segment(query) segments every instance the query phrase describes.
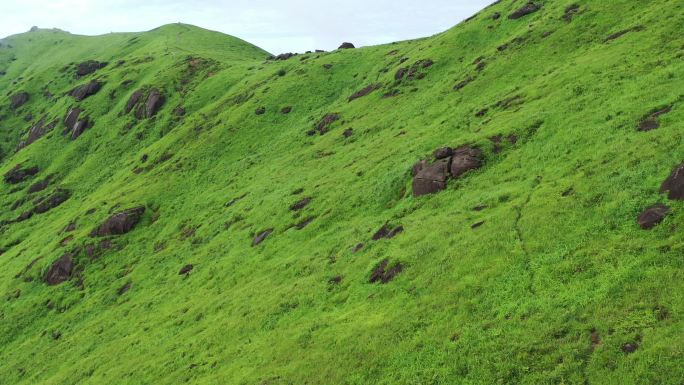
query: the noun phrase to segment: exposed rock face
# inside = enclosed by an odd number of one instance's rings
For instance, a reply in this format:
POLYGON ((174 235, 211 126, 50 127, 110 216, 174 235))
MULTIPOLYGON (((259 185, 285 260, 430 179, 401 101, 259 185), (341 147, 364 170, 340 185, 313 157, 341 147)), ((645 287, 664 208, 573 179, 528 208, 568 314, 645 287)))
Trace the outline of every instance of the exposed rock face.
POLYGON ((404 269, 401 263, 397 263, 390 267, 389 264, 389 260, 385 259, 377 266, 371 274, 369 281, 370 283, 374 283, 379 282, 385 284, 391 281, 398 274, 404 269))
POLYGON ((187 264, 181 268, 178 274, 181 275, 185 275, 189 273, 193 270, 194 266, 191 264, 187 264))
POLYGON ((105 67, 108 64, 105 62, 100 62, 93 60, 89 60, 78 64, 76 68, 76 76, 79 77, 85 76, 105 67))
POLYGON ((264 241, 273 231, 274 229, 271 228, 263 231, 258 234, 253 240, 252 245, 253 247, 258 245, 264 241))
POLYGON ((347 42, 345 42, 340 45, 339 49, 353 49, 355 48, 354 44, 347 42))
POLYGON ((449 176, 454 178, 458 178, 468 171, 482 167, 481 157, 482 153, 479 149, 468 146, 463 146, 454 150, 449 147, 443 147, 434 151, 433 155, 436 161, 430 164, 427 160, 421 160, 414 165, 411 173, 414 178, 412 183, 414 197, 435 193, 440 191, 446 189, 449 176))
POLYGON ((436 159, 444 159, 452 156, 454 152, 454 150, 450 147, 443 147, 438 149, 433 152, 433 157, 436 159))
POLYGON ((70 92, 70 96, 74 97, 76 100, 81 101, 95 94, 102 88, 103 84, 95 80, 93 80, 88 83, 77 87, 70 92))
POLYGON ((16 184, 21 182, 37 174, 39 170, 38 167, 28 167, 24 168, 20 165, 16 165, 15 167, 4 175, 4 181, 9 184, 16 184))
POLYGON ((417 164, 414 168, 415 176, 412 183, 414 197, 435 193, 440 191, 446 189, 449 172, 449 159, 441 159, 430 165, 426 165, 422 163, 417 164))
POLYGON ((639 215, 637 222, 642 229, 651 229, 662 222, 667 215, 671 211, 669 207, 662 204, 657 204, 646 209, 643 213, 639 215))
POLYGON ((404 230, 403 226, 398 226, 394 228, 389 227, 389 225, 385 224, 373 235, 372 240, 376 241, 382 239, 390 239, 403 232, 404 230))
POLYGON ((684 162, 677 167, 673 171, 669 177, 665 180, 661 186, 661 192, 668 192, 668 198, 674 200, 684 200, 684 162))
POLYGON ((42 137, 56 126, 56 121, 50 123, 46 125, 45 123, 45 119, 41 119, 41 120, 29 129, 27 137, 18 145, 18 149, 23 148, 31 144, 36 141, 42 137))
POLYGON ((304 208, 311 202, 311 198, 309 197, 307 197, 303 199, 290 206, 290 210, 294 211, 298 211, 303 209, 304 208))
POLYGON ((67 128, 67 132, 73 130, 74 126, 76 123, 80 114, 83 111, 79 108, 75 107, 74 108, 70 108, 66 116, 64 121, 67 128))
POLYGON ((142 100, 144 96, 144 92, 140 90, 137 90, 132 94, 127 103, 126 108, 125 110, 127 114, 142 100))
POLYGON ((29 101, 29 94, 25 92, 20 92, 15 94, 10 97, 10 108, 14 110, 22 106, 29 101))
POLYGON ((450 170, 452 176, 456 179, 468 171, 480 168, 482 165, 480 158, 482 154, 479 149, 467 146, 463 146, 455 150, 452 158, 450 170))
POLYGON ((314 130, 308 132, 309 135, 314 135, 317 131, 321 136, 329 131, 331 125, 335 122, 340 119, 339 113, 329 113, 324 116, 315 127, 314 130))
POLYGON ((51 285, 57 285, 66 281, 70 279, 73 271, 74 265, 72 258, 70 253, 67 253, 54 262, 50 268, 46 273, 43 279, 46 284, 51 285))
POLYGON ((518 19, 535 12, 539 11, 541 8, 541 6, 536 4, 533 2, 528 2, 526 5, 518 9, 508 16, 509 19, 513 20, 518 19))
POLYGON ((166 100, 165 96, 156 88, 152 88, 147 94, 146 98, 144 90, 138 90, 133 93, 129 99, 124 112, 129 113, 134 109, 136 118, 141 119, 154 117, 163 106, 166 100))
POLYGON ((148 118, 154 117, 159 110, 164 104, 165 102, 165 97, 156 89, 151 89, 146 102, 145 115, 148 118))
POLYGON ((43 180, 35 183, 29 187, 28 192, 30 194, 31 194, 45 190, 49 185, 51 178, 52 177, 48 177, 43 180))
POLYGON ((91 237, 96 237, 114 235, 121 235, 130 232, 140 221, 145 211, 145 207, 140 206, 116 213, 110 217, 90 234, 91 237))
POLYGON ((83 119, 79 120, 78 120, 74 126, 69 139, 73 140, 77 139, 86 129, 90 127, 91 124, 87 117, 83 119))
POLYGON ((640 123, 638 129, 640 131, 648 131, 656 129, 660 127, 660 122, 657 120, 660 116, 668 113, 672 111, 672 106, 669 106, 662 109, 657 110, 644 117, 640 123))
POLYGON ((54 192, 37 203, 33 210, 35 214, 39 214, 44 213, 60 205, 64 202, 70 198, 71 194, 68 190, 63 189, 59 189, 54 192))
POLYGON ((373 84, 369 85, 358 91, 349 97, 348 100, 349 102, 367 95, 376 90, 382 87, 382 84, 378 83, 379 84, 373 84))
POLYGON ((284 53, 276 56, 275 56, 274 60, 281 60, 279 61, 287 60, 296 55, 292 53, 284 53))

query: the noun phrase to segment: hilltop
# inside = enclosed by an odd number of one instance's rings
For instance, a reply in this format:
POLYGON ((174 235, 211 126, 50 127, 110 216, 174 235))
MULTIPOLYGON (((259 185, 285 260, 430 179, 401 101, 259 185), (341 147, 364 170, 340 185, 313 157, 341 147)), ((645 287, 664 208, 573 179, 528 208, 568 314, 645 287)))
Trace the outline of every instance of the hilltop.
POLYGON ((183 24, 166 25, 149 32, 80 36, 57 30, 39 30, 5 38, 0 48, 0 291, 0 377, 5 384, 549 384, 679 384, 684 374, 682 315, 684 311, 680 223, 684 222, 681 133, 684 119, 684 4, 673 0, 633 1, 501 0, 448 31, 428 38, 362 48, 279 56, 227 35, 183 24))

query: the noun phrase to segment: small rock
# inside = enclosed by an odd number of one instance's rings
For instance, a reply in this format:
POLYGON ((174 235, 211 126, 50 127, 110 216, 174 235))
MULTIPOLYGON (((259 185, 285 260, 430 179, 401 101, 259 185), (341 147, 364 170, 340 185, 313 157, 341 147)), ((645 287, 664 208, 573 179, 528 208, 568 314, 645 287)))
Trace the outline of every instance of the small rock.
POLYGON ((258 115, 262 115, 266 112, 266 108, 264 107, 259 107, 255 110, 255 114, 258 115))
POLYGON ((640 214, 637 221, 639 225, 642 229, 651 229, 663 221, 670 211, 669 207, 662 204, 657 204, 650 207, 640 214))
POLYGON ((252 243, 252 247, 256 246, 263 242, 274 230, 273 228, 269 229, 268 229, 261 232, 254 238, 252 243))
POLYGON ((52 264, 50 268, 45 275, 43 281, 49 285, 56 285, 66 281, 70 279, 74 265, 74 264, 71 258, 71 253, 65 254, 52 264))
POLYGON ((131 208, 115 214, 110 217, 90 234, 91 237, 97 237, 113 235, 120 235, 128 233, 137 225, 145 211, 145 206, 138 206, 140 207, 131 208))
POLYGON ((100 62, 93 60, 89 60, 79 64, 76 68, 76 76, 81 77, 93 73, 99 69, 103 68, 108 64, 105 62, 100 62))
POLYGON ((95 80, 93 80, 88 83, 75 88, 70 92, 70 96, 74 97, 76 100, 81 101, 95 94, 102 88, 103 84, 95 80))
POLYGON ((353 49, 355 48, 354 44, 347 42, 343 42, 338 49, 353 49))

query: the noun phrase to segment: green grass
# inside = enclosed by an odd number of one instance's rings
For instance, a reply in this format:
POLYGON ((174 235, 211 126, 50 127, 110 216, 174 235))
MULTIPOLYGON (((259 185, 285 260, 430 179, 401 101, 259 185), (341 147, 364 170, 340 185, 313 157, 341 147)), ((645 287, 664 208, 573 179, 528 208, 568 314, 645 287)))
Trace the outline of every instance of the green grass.
POLYGON ((85 37, 45 29, 4 39, 0 51, 1 174, 20 163, 39 166, 40 174, 19 186, 0 184, 0 220, 10 220, 31 207, 31 201, 60 187, 73 191, 70 200, 44 214, 0 228, 0 347, 2 384, 679 384, 684 376, 684 281, 683 240, 684 205, 659 193, 660 184, 684 158, 681 132, 684 127, 684 4, 673 0, 577 1, 583 11, 568 23, 561 18, 572 1, 545 1, 541 11, 514 21, 505 17, 523 3, 505 0, 450 30, 425 39, 330 53, 301 55, 285 61, 264 61, 269 54, 238 39, 186 25, 168 25, 149 32, 85 37), (441 145, 477 144, 485 151, 486 165, 435 195, 412 198, 410 167, 441 145), (117 247, 91 260, 83 248, 76 257, 79 277, 54 287, 41 282, 42 275, 63 253, 98 241, 87 235, 113 211, 142 204, 148 207, 142 222, 131 233, 111 238, 117 247), (102 90, 79 104, 96 123, 74 142, 62 135, 64 114, 76 102, 65 93, 92 78, 106 82, 102 90), (157 87, 168 99, 156 118, 140 121, 122 112, 131 93, 144 87, 157 87), (651 231, 640 230, 635 219, 644 208, 662 201, 673 213, 651 231), (53 131, 19 152, 13 151, 30 126, 42 117, 59 122, 53 131), (405 266, 401 274, 385 285, 368 283, 372 269, 385 258, 405 266), (395 71, 423 59, 434 60, 424 79, 394 83, 395 71), (641 117, 665 105, 674 105, 655 131, 638 132, 641 117), (54 183, 12 212, 11 206, 26 195, 29 184, 55 173, 54 183), (91 59, 110 62, 108 67, 76 80, 72 64, 91 59), (305 135, 325 114, 336 112, 341 117, 324 136, 305 135), (371 236, 387 221, 406 230, 391 240, 372 241, 371 236), (9 110, 9 94, 28 91, 31 100, 16 111, 9 110), (501 134, 520 138, 497 153, 489 138, 501 134), (375 82, 384 87, 349 103, 353 93, 375 82), (251 247, 253 236, 269 227, 276 230, 259 246, 251 247), (64 228, 75 219, 74 240, 63 248, 64 228), (299 214, 288 208, 305 196, 313 199, 299 214), (605 43, 610 34, 637 26, 646 27, 605 43), (289 227, 313 215, 316 219, 302 231, 289 227), (452 88, 470 75, 475 79, 458 92, 452 88), (195 266, 187 278, 177 273, 188 262, 195 266), (620 348, 631 341, 640 347, 627 355, 620 348), (507 110, 496 103, 518 96, 507 110), (487 65, 480 72, 473 63, 481 56, 487 65), (177 105, 187 109, 183 118, 172 114, 177 105), (132 288, 121 296, 116 291, 129 281, 132 288), (51 101, 42 96, 45 86, 55 97, 51 101), (351 138, 341 136, 346 128, 355 129, 351 138), (291 114, 279 113, 284 106, 293 106, 291 114), (381 97, 396 88, 399 96, 381 97), (601 339, 592 345, 592 331, 601 339))

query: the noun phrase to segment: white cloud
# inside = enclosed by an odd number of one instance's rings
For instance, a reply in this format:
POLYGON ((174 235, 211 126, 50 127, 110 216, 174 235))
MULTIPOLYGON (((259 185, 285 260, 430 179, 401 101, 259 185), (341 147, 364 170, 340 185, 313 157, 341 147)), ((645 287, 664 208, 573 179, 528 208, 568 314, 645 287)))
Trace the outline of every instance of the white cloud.
POLYGON ((91 35, 115 32, 148 30, 167 23, 183 22, 237 36, 274 53, 293 51, 300 52, 317 48, 331 50, 344 41, 350 41, 357 45, 369 45, 429 36, 447 29, 486 6, 493 0, 427 0, 420 2, 413 0, 351 0, 339 1, 291 0, 287 1, 269 0, 29 0, 19 1, 3 0, 11 3, 0 6, 0 37, 27 31, 33 24, 45 28, 57 27, 74 33, 91 35))

